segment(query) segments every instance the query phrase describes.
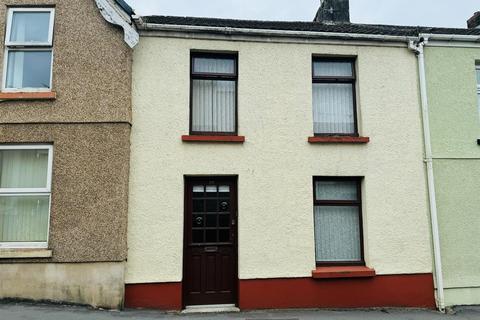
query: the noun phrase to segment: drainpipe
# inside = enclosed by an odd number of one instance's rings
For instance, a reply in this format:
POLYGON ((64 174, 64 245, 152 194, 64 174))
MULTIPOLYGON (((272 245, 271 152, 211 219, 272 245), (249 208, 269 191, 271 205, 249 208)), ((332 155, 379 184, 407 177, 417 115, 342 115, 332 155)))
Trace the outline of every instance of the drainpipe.
POLYGON ((445 307, 444 290, 442 270, 441 253, 439 230, 436 200, 436 195, 434 181, 433 162, 430 130, 429 121, 429 110, 427 92, 425 65, 424 48, 428 42, 428 38, 422 37, 415 41, 411 40, 409 42, 409 49, 415 53, 418 59, 419 76, 422 111, 423 126, 425 146, 425 161, 427 168, 427 182, 428 186, 433 243, 435 275, 437 290, 437 295, 436 299, 438 309, 442 312, 445 312, 445 307))

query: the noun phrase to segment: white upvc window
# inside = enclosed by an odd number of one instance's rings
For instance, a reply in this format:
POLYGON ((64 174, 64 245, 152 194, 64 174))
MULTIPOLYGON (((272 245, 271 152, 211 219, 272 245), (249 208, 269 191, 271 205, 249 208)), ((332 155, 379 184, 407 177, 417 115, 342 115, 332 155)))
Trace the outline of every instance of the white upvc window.
POLYGON ((53 40, 53 33, 55 8, 15 8, 8 9, 6 32, 2 90, 7 92, 12 91, 50 91, 52 87, 53 40))
POLYGON ((0 248, 47 248, 48 244, 50 213, 52 169, 53 161, 53 145, 0 145, 0 248))
POLYGON ((476 65, 476 69, 477 87, 477 96, 479 117, 480 117, 480 64, 478 64, 476 65))

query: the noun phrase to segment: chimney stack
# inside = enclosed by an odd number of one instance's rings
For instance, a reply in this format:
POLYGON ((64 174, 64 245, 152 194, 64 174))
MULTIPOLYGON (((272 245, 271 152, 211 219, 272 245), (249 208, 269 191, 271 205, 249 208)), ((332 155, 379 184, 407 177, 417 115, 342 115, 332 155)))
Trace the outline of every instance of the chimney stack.
POLYGON ((480 28, 480 11, 477 11, 467 22, 467 24, 469 29, 480 28))
POLYGON ((329 23, 329 24, 342 23, 350 23, 349 0, 320 0, 321 3, 314 20, 314 22, 329 23))

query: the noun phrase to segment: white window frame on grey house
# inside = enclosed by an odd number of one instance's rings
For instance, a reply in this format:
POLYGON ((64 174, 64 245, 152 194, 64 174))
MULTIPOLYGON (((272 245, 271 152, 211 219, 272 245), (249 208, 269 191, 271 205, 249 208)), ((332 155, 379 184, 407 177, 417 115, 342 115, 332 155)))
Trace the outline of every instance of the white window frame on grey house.
POLYGON ((480 64, 477 64, 476 66, 476 70, 477 88, 477 102, 478 108, 479 118, 480 120, 480 64))
MULTIPOLYGON (((31 150, 46 151, 48 152, 48 158, 46 166, 46 179, 44 187, 3 187, 0 185, 0 197, 14 197, 18 198, 23 197, 48 197, 48 208, 46 228, 44 231, 46 235, 45 241, 31 241, 27 239, 24 241, 12 241, 8 242, 0 238, 0 249, 19 249, 30 248, 34 249, 41 248, 48 248, 49 231, 50 227, 51 195, 52 174, 53 162, 53 145, 34 145, 0 145, 0 152, 5 151, 27 151, 31 150)), ((3 168, 3 164, 0 162, 0 182, 2 181, 3 168)), ((1 223, 0 227, 3 235, 5 226, 1 223)), ((0 215, 5 214, 0 211, 0 215)), ((35 214, 31 211, 31 215, 35 214)), ((4 220, 0 219, 0 222, 4 220)), ((29 226, 23 226, 24 228, 29 226)), ((0 209, 2 209, 1 204, 0 209)))
MULTIPOLYGON (((6 30, 3 72, 2 91, 7 92, 47 92, 52 90, 53 57, 53 37, 55 14, 55 8, 41 8, 37 7, 21 8, 16 7, 8 9, 6 30), (9 63, 14 63, 10 61, 10 54, 16 52, 24 53, 31 52, 50 52, 50 63, 48 67, 48 86, 37 87, 13 86, 8 85, 9 79, 9 63), (49 13, 49 20, 47 40, 38 42, 16 41, 12 40, 13 21, 15 13, 49 13)), ((21 70, 23 73, 23 65, 21 70)), ((22 76, 22 83, 23 81, 23 74, 22 76)))

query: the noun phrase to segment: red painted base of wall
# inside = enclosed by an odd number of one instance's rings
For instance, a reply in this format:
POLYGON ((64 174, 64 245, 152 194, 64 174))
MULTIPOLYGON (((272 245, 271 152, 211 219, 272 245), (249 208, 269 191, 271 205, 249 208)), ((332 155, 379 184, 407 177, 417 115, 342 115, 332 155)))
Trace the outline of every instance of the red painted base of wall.
POLYGON ((182 310, 182 283, 153 283, 151 284, 129 284, 125 286, 125 307, 130 308, 141 308, 167 310, 182 310))
MULTIPOLYGON (((239 308, 243 310, 262 309, 311 308, 361 308, 384 307, 396 307, 435 308, 433 276, 429 274, 418 274, 414 275, 399 275, 377 276, 370 278, 322 279, 307 278, 242 280, 239 283, 239 308)), ((126 285, 125 291, 125 304, 127 308, 146 308, 166 310, 182 310, 182 283, 164 283, 162 284, 138 284, 126 285)))
POLYGON ((253 309, 300 308, 359 308, 382 307, 398 307, 435 308, 433 274, 418 274, 416 275, 401 275, 377 276, 372 278, 332 279, 317 280, 312 278, 287 279, 249 280, 240 281, 240 292, 239 307, 243 310, 253 309))

